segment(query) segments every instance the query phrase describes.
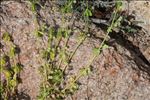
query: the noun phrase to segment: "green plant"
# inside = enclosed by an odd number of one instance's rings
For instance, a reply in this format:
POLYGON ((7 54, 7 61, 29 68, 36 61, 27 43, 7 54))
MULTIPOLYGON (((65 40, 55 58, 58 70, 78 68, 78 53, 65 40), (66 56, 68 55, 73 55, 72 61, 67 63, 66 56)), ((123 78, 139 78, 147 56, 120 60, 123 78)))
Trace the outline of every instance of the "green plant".
MULTIPOLYGON (((47 43, 48 45, 46 49, 42 51, 42 56, 45 61, 43 63, 39 70, 41 74, 43 77, 41 84, 40 92, 38 98, 40 100, 50 100, 48 99, 60 100, 64 99, 68 94, 73 94, 77 89, 78 91, 78 80, 83 76, 88 75, 90 71, 90 67, 92 63, 95 59, 101 52, 103 48, 108 48, 108 45, 104 44, 108 36, 108 34, 112 32, 112 30, 120 25, 120 21, 122 20, 121 16, 119 16, 118 12, 120 11, 121 7, 121 2, 119 1, 116 2, 116 6, 114 11, 113 16, 111 23, 112 24, 108 27, 106 35, 104 39, 100 45, 99 48, 94 48, 94 55, 92 55, 88 63, 83 67, 82 68, 77 75, 67 76, 67 74, 65 73, 69 66, 73 57, 80 46, 85 40, 88 36, 89 34, 89 30, 90 18, 92 15, 92 11, 91 6, 88 1, 82 1, 82 3, 85 3, 84 8, 83 10, 82 8, 82 15, 83 19, 85 22, 85 32, 82 32, 79 38, 76 48, 71 53, 68 49, 68 48, 67 44, 70 36, 70 34, 73 30, 71 28, 67 27, 60 27, 56 29, 55 27, 50 27, 43 26, 38 30, 36 34, 41 38, 43 38, 43 36, 47 36, 48 40, 47 43), (59 45, 62 43, 62 39, 64 41, 63 44, 65 45, 59 45), (68 77, 70 78, 65 78, 68 77)), ((65 3, 63 8, 60 9, 62 9, 63 17, 62 16, 63 25, 66 21, 64 13, 73 12, 74 8, 74 4, 77 4, 73 0, 69 0, 69 1, 65 3)))
POLYGON ((70 93, 74 93, 74 91, 78 89, 78 85, 77 82, 79 79, 80 78, 83 76, 84 76, 88 75, 91 71, 90 67, 85 67, 87 68, 82 67, 84 68, 80 69, 79 73, 75 76, 70 77, 69 82, 68 83, 62 91, 63 93, 67 92, 67 94, 70 90, 70 93))
POLYGON ((59 28, 56 32, 54 29, 55 28, 50 28, 47 34, 48 38, 48 43, 49 45, 46 50, 43 51, 43 57, 46 61, 46 63, 42 66, 40 67, 40 71, 44 78, 41 86, 41 90, 40 94, 38 98, 42 100, 45 99, 59 99, 64 98, 66 94, 62 92, 61 91, 61 85, 63 84, 65 75, 64 70, 62 70, 63 65, 68 65, 69 61, 68 62, 69 57, 68 54, 69 56, 67 49, 67 43, 68 37, 71 31, 67 29, 63 28, 59 28), (64 46, 62 47, 61 48, 60 43, 62 39, 65 40, 64 46), (58 58, 59 56, 59 60, 58 58))
MULTIPOLYGON (((40 93, 38 97, 39 100, 54 99, 60 99, 64 98, 70 93, 75 92, 72 90, 76 90, 75 88, 76 82, 79 77, 73 82, 74 86, 72 85, 68 87, 68 84, 66 87, 67 87, 66 90, 68 91, 62 91, 65 87, 62 87, 62 83, 63 85, 66 81, 64 78, 66 77, 65 72, 72 58, 79 47, 83 42, 87 36, 82 34, 82 38, 80 39, 76 48, 71 54, 68 50, 67 44, 72 30, 67 27, 68 28, 58 28, 58 30, 57 30, 52 27, 50 28, 43 26, 41 28, 36 31, 36 35, 41 38, 46 35, 48 38, 48 45, 47 49, 43 50, 42 55, 42 56, 46 61, 40 68, 40 72, 43 77, 43 81, 41 84, 41 89, 40 93), (62 41, 63 40, 64 42, 64 46, 60 46, 60 44, 62 41), (49 31, 44 31, 47 30, 49 31)), ((62 10, 63 13, 67 13, 72 11, 72 5, 74 2, 74 0, 71 0, 67 1, 63 9, 62 10)), ((62 21, 64 22, 66 21, 64 17, 62 17, 62 21)), ((86 16, 87 17, 88 17, 87 13, 86 16)), ((70 83, 71 82, 67 83, 70 84, 70 83)), ((82 76, 81 74, 80 76, 82 76)))
POLYGON ((120 23, 122 20, 122 16, 119 15, 120 10, 121 12, 122 6, 122 2, 119 0, 120 1, 116 1, 116 4, 115 9, 113 13, 113 17, 110 25, 107 29, 107 32, 103 40, 98 48, 94 48, 93 50, 93 54, 90 58, 87 65, 86 64, 85 68, 89 68, 90 67, 92 63, 101 52, 103 49, 108 48, 108 45, 105 44, 105 42, 110 32, 111 33, 114 29, 115 28, 120 27, 120 23))
POLYGON ((67 13, 72 12, 73 8, 72 10, 73 6, 73 3, 76 1, 74 0, 68 0, 68 1, 64 3, 64 5, 61 10, 62 10, 63 13, 67 13))
MULTIPOLYGON (((117 2, 111 5, 105 3, 105 2, 109 2, 113 0, 95 0, 91 2, 90 0, 64 0, 64 4, 61 5, 61 11, 63 15, 62 17, 62 21, 63 25, 66 21, 67 22, 65 14, 68 13, 72 13, 77 12, 81 15, 80 18, 84 19, 85 25, 85 31, 81 32, 79 37, 78 38, 77 46, 75 48, 72 52, 69 51, 68 46, 68 42, 71 35, 73 31, 72 27, 67 26, 63 27, 60 26, 59 28, 51 27, 46 26, 46 23, 42 24, 44 25, 39 25, 40 29, 39 27, 35 32, 35 35, 40 38, 37 39, 45 39, 42 37, 47 37, 48 40, 46 44, 46 48, 42 51, 42 59, 43 61, 41 66, 39 70, 42 76, 42 80, 40 88, 40 92, 38 98, 40 100, 61 100, 68 96, 68 94, 73 94, 79 88, 78 81, 82 76, 85 76, 89 74, 91 70, 90 67, 93 62, 96 58, 102 51, 104 49, 109 47, 109 46, 105 44, 109 34, 117 28, 118 29, 125 32, 132 33, 137 32, 137 30, 130 25, 130 21, 124 28, 123 21, 126 20, 128 21, 127 18, 123 17, 120 12, 122 8, 122 1, 120 0, 114 0, 117 2), (71 61, 79 47, 80 47, 89 36, 90 39, 89 33, 90 19, 93 15, 93 9, 97 7, 109 7, 110 5, 111 7, 115 6, 112 14, 112 18, 110 18, 110 22, 111 22, 107 29, 106 34, 106 35, 98 48, 93 48, 93 54, 90 58, 87 64, 80 69, 80 71, 71 76, 65 73, 70 66, 71 61)), ((5 100, 9 99, 15 95, 17 91, 17 87, 20 82, 18 76, 22 69, 22 67, 16 59, 18 55, 17 47, 14 43, 10 34, 6 32, 7 33, 4 33, 2 37, 3 41, 7 43, 9 47, 9 51, 5 52, 2 47, 2 45, 0 42, 0 47, 1 51, 3 54, 0 59, 0 70, 2 74, 4 74, 5 78, 4 82, 2 81, 1 80, 0 89, 0 97, 5 100), (10 63, 10 65, 7 64, 10 63)), ((43 8, 45 7, 41 4, 41 0, 29 0, 31 4, 31 8, 33 12, 36 16, 37 17, 38 12, 38 8, 43 8)), ((55 11, 52 12, 55 13, 55 11)), ((38 21, 37 18, 36 21, 38 21)))
MULTIPOLYGON (((69 64, 72 58, 79 47, 83 42, 86 38, 86 34, 82 33, 77 45, 76 49, 71 53, 68 50, 67 44, 71 31, 71 29, 67 28, 59 28, 56 30, 52 27, 46 30, 48 30, 49 31, 40 30, 40 34, 44 34, 40 36, 42 38, 43 35, 47 36, 48 38, 48 45, 47 49, 43 50, 42 55, 42 56, 46 61, 40 68, 40 72, 43 77, 43 81, 41 84, 41 89, 40 93, 38 97, 39 100, 52 99, 60 99, 65 98, 68 94, 72 93, 71 94, 78 89, 74 87, 78 87, 76 82, 82 75, 83 77, 83 73, 79 74, 79 76, 73 76, 76 77, 72 82, 69 81, 65 88, 63 84, 66 83, 65 77, 68 77, 65 75, 65 71, 69 65, 69 64), (59 44, 63 41, 62 40, 64 41, 64 45, 62 46, 59 44)), ((70 80, 69 78, 68 80, 70 80)))
POLYGON ((4 79, 5 80, 1 81, 0 90, 1 96, 0 98, 6 100, 10 99, 11 98, 15 97, 15 96, 17 92, 17 87, 19 83, 20 83, 19 78, 18 76, 22 69, 22 67, 19 63, 19 62, 16 61, 17 54, 18 52, 17 53, 17 48, 15 44, 13 42, 11 35, 7 32, 3 34, 2 38, 5 43, 9 46, 9 51, 7 52, 4 51, 2 47, 1 49, 2 53, 0 60, 0 68, 1 76, 3 73, 4 77, 4 79), (9 61, 12 60, 11 62, 9 61))

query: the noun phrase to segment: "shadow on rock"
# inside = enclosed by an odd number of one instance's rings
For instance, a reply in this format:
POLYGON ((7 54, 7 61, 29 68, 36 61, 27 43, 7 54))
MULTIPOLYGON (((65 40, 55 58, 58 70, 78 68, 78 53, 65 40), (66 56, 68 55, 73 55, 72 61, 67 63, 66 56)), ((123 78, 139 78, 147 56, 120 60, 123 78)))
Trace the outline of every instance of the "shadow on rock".
POLYGON ((29 95, 24 93, 25 92, 22 92, 18 93, 18 95, 16 97, 17 100, 31 100, 30 96, 29 95))

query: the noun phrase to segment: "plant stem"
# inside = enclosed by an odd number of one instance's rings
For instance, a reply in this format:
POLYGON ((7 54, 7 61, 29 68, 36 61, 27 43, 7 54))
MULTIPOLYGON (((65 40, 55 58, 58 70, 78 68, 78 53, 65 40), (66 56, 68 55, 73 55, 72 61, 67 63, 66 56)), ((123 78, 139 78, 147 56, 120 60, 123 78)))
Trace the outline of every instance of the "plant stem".
MULTIPOLYGON (((86 38, 86 36, 84 36, 82 40, 79 42, 77 46, 73 52, 70 56, 68 60, 70 62, 73 57, 78 49, 79 48, 86 38)), ((63 70, 64 73, 67 68, 68 66, 68 63, 63 70)))

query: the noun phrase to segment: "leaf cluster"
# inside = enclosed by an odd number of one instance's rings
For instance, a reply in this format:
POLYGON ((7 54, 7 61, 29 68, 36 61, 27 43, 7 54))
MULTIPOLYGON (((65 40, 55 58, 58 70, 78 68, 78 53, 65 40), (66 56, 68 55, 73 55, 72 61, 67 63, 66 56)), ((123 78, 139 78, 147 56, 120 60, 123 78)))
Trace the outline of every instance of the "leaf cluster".
POLYGON ((5 44, 3 48, 1 48, 2 54, 0 57, 0 74, 5 76, 4 77, 3 81, 2 79, 1 81, 0 90, 1 95, 1 99, 3 99, 7 100, 7 99, 12 97, 16 95, 17 89, 18 84, 21 82, 19 76, 18 76, 22 69, 22 65, 18 62, 16 60, 17 54, 19 53, 19 49, 18 48, 14 43, 11 35, 7 32, 5 33, 3 33, 2 40, 3 41, 6 43, 9 48, 9 50, 10 51, 6 52, 2 49, 6 46, 5 44))

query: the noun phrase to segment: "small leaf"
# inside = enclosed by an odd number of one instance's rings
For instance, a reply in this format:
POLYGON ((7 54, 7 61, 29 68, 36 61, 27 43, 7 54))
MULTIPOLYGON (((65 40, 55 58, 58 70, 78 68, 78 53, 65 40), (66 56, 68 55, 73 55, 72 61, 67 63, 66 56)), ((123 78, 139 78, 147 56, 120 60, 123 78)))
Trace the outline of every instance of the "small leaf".
POLYGON ((94 55, 98 55, 100 52, 99 48, 94 48, 93 51, 94 55))
POLYGON ((18 63, 17 65, 13 66, 13 70, 15 73, 19 73, 22 69, 22 65, 21 67, 18 63))
POLYGON ((116 9, 120 11, 122 8, 122 4, 121 0, 118 0, 116 3, 116 9))
POLYGON ((88 10, 89 16, 92 16, 92 14, 91 10, 88 10))
POLYGON ((89 68, 84 68, 80 69, 80 74, 84 76, 89 74, 91 71, 91 69, 89 68))
POLYGON ((108 33, 112 32, 112 27, 108 27, 107 32, 108 33))
POLYGON ((55 58, 55 52, 56 51, 52 50, 50 52, 50 59, 53 61, 55 58))
POLYGON ((11 81, 10 79, 10 84, 13 88, 14 87, 19 83, 16 79, 12 79, 11 81))
POLYGON ((120 27, 121 23, 121 22, 123 18, 121 15, 114 24, 113 27, 120 27))
POLYGON ((87 8, 84 13, 84 16, 88 17, 92 16, 92 12, 87 8))
POLYGON ((61 69, 54 69, 54 71, 51 75, 52 77, 53 78, 49 80, 54 84, 57 83, 55 84, 60 84, 61 80, 62 82, 63 77, 63 73, 61 69))
POLYGON ((106 44, 104 44, 102 48, 102 49, 106 49, 110 47, 106 44))
POLYGON ((77 90, 78 90, 79 87, 77 83, 72 83, 70 88, 69 91, 70 93, 68 94, 71 94, 75 92, 77 90))
POLYGON ((0 64, 1 66, 5 66, 6 62, 6 60, 3 56, 0 60, 0 64))
POLYGON ((71 12, 73 7, 72 6, 74 0, 68 0, 65 4, 63 8, 62 9, 63 14, 64 13, 68 13, 71 12))
POLYGON ((70 32, 72 31, 70 30, 65 30, 63 34, 63 37, 66 38, 68 37, 70 32))
POLYGON ((44 33, 41 31, 37 31, 36 34, 38 37, 43 37, 44 33))
POLYGON ((12 58, 15 56, 16 52, 15 46, 12 46, 10 49, 9 55, 11 59, 12 58))
POLYGON ((2 38, 5 42, 10 41, 11 41, 11 37, 9 33, 7 32, 3 34, 2 38))
POLYGON ((3 70, 3 72, 6 78, 10 79, 12 77, 13 73, 11 70, 3 70))

